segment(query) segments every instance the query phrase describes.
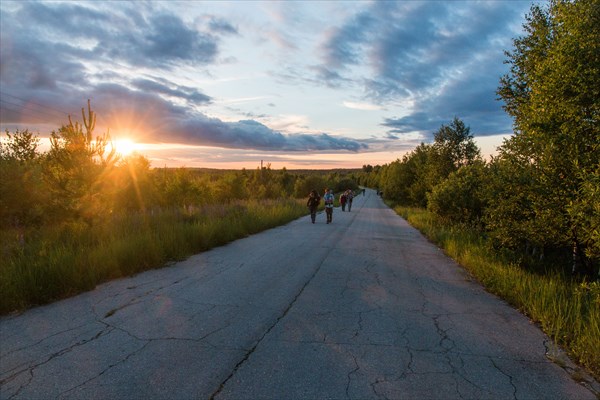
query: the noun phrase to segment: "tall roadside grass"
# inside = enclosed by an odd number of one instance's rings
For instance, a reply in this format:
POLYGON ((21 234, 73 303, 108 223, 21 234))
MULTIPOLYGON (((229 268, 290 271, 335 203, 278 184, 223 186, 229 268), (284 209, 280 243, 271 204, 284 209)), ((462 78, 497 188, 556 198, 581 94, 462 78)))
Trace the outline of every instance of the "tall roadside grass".
POLYGON ((181 260, 191 255, 270 228, 282 225, 307 213, 305 201, 289 200, 241 201, 223 205, 207 206, 200 208, 174 209, 127 215, 112 216, 100 224, 91 227, 83 223, 70 223, 23 234, 6 231, 1 232, 0 297, 0 313, 4 314, 53 301, 92 289, 98 284, 113 279, 164 266, 167 262, 181 260))
POLYGON ((600 378, 600 283, 578 282, 554 272, 546 274, 534 273, 520 267, 506 257, 493 251, 480 234, 463 227, 454 227, 443 224, 435 216, 423 209, 396 207, 395 211, 440 247, 451 257, 464 267, 491 292, 504 299, 540 325, 543 331, 559 345, 567 350, 570 356, 587 369, 596 379, 600 378))

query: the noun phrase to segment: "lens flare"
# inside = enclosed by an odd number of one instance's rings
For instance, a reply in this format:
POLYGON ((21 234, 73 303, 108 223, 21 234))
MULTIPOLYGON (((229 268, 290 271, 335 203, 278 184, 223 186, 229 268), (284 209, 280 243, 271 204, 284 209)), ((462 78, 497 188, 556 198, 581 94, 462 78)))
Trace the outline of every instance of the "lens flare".
POLYGON ((118 139, 120 140, 115 140, 113 143, 114 148, 117 153, 123 156, 127 156, 129 155, 137 149, 136 143, 129 139, 118 139))

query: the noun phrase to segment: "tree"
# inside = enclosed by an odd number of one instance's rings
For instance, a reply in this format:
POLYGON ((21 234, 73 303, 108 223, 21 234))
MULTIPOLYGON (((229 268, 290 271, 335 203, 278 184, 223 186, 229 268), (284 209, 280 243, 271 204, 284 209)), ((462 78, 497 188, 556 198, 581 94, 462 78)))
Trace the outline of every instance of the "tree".
POLYGON ((481 221, 487 202, 486 188, 488 181, 486 178, 488 171, 486 164, 482 161, 478 161, 469 165, 465 166, 450 174, 448 178, 434 188, 428 195, 428 209, 432 212, 449 221, 455 223, 471 225, 477 227, 481 227, 481 221))
POLYGON ((106 178, 111 174, 117 160, 113 146, 111 151, 107 153, 107 147, 111 140, 108 132, 98 136, 94 136, 96 117, 88 99, 88 114, 82 107, 83 126, 78 122, 74 123, 69 115, 69 124, 63 126, 56 132, 51 133, 51 149, 46 155, 44 166, 44 175, 50 189, 53 202, 52 207, 57 213, 59 218, 82 218, 89 223, 110 209, 112 205, 107 202, 107 196, 113 195, 107 191, 107 185, 111 185, 110 180, 106 178))
POLYGON ((309 175, 303 176, 296 180, 294 188, 294 196, 297 198, 309 197, 308 196, 311 190, 316 190, 319 195, 323 196, 323 191, 327 184, 323 176, 315 174, 311 174, 309 175))
POLYGON ((448 168, 456 170, 462 166, 471 164, 480 158, 480 152, 470 132, 470 128, 465 125, 463 121, 456 117, 449 125, 442 125, 438 131, 434 135, 434 139, 433 148, 450 164, 448 168))
POLYGON ((18 130, 12 135, 7 129, 5 132, 6 140, 0 140, 0 159, 5 160, 14 160, 23 163, 39 158, 38 149, 40 142, 38 135, 31 132, 27 129, 23 131, 18 130))
POLYGON ((156 204, 156 192, 150 169, 150 161, 145 157, 136 153, 132 154, 119 160, 112 179, 115 183, 114 211, 143 211, 148 207, 156 204))
MULTIPOLYGON (((580 215, 580 210, 585 208, 586 188, 594 184, 600 160, 600 43, 600 6, 597 0, 553 0, 546 9, 535 3, 526 18, 525 35, 514 40, 514 50, 506 53, 511 72, 501 78, 498 94, 505 103, 504 108, 514 119, 515 134, 502 146, 500 158, 516 171, 528 175, 532 189, 528 190, 528 206, 530 210, 531 228, 523 234, 534 235, 533 228, 545 245, 568 247, 573 248, 574 270, 581 270, 586 263, 581 261, 590 240, 589 233, 595 230, 586 228, 580 215)), ((502 204, 491 205, 502 208, 502 204)))
POLYGON ((385 197, 393 200, 401 204, 423 207, 427 207, 428 195, 435 186, 447 179, 449 175, 464 166, 469 165, 480 159, 480 153, 468 128, 460 119, 456 118, 448 125, 442 125, 438 131, 434 133, 434 144, 428 144, 422 143, 411 152, 405 155, 401 161, 396 161, 385 168, 385 172, 382 177, 381 184, 385 197))
POLYGON ((451 173, 456 171, 463 166, 472 164, 476 160, 480 159, 480 152, 474 141, 473 137, 470 133, 470 128, 465 125, 463 121, 455 117, 453 121, 448 125, 442 125, 438 131, 434 133, 434 142, 431 147, 428 157, 427 176, 427 192, 431 192, 435 186, 443 182, 451 173))
POLYGON ((5 132, 7 138, 0 138, 0 221, 3 226, 11 226, 19 229, 27 225, 41 223, 44 215, 44 208, 47 201, 47 191, 43 184, 41 177, 40 155, 37 150, 40 142, 38 135, 32 133, 27 130, 21 131, 17 129, 15 133, 5 132))

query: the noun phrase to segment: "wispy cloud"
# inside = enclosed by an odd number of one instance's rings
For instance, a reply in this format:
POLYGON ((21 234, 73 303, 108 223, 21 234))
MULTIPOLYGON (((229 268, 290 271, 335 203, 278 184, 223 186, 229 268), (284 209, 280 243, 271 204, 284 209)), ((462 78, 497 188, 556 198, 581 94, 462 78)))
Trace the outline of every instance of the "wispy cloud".
POLYGON ((375 104, 360 102, 356 102, 344 101, 343 104, 346 107, 352 109, 370 111, 379 110, 383 107, 375 104))

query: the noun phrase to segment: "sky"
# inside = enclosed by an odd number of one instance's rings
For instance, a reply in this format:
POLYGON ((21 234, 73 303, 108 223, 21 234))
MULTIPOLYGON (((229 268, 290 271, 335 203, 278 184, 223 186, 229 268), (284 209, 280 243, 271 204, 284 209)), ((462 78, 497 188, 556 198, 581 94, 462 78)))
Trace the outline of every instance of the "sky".
POLYGON ((254 168, 270 164, 272 168, 305 169, 359 168, 365 165, 381 165, 393 162, 422 143, 432 143, 434 132, 458 117, 469 127, 484 156, 491 154, 512 131, 512 120, 506 115, 496 93, 501 75, 508 73, 505 51, 511 51, 513 39, 523 34, 522 26, 532 1, 241 1, 0 1, 0 124, 1 132, 28 129, 45 138, 69 120, 82 121, 81 110, 89 99, 97 117, 96 135, 107 131, 118 146, 130 139, 136 151, 150 159, 153 167, 254 168))

